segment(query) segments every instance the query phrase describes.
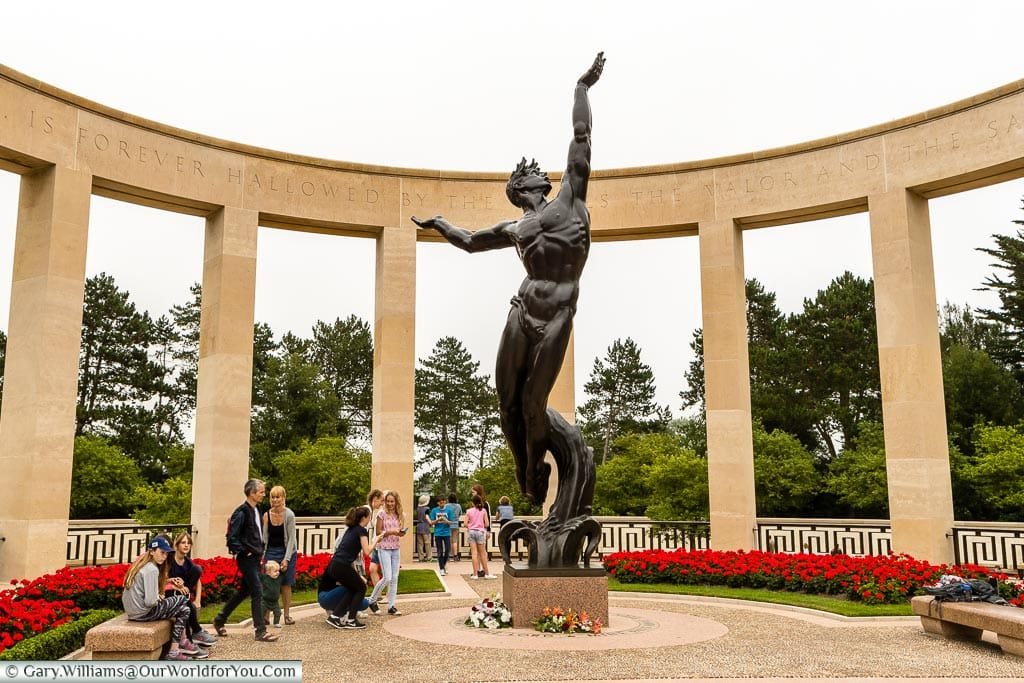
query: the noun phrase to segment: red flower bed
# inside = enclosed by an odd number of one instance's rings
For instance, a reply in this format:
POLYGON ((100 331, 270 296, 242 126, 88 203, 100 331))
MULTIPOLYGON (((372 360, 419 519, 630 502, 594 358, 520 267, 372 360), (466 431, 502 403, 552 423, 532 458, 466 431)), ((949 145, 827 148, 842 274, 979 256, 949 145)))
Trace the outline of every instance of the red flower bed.
POLYGON ((655 551, 612 553, 603 559, 606 569, 623 583, 666 583, 719 585, 797 591, 811 593, 845 595, 850 599, 872 604, 904 602, 914 595, 922 593, 922 587, 936 583, 942 574, 955 574, 967 578, 994 576, 999 579, 999 592, 1015 606, 1024 606, 1024 582, 1008 581, 1006 574, 994 573, 978 565, 935 565, 903 555, 856 557, 840 555, 788 554, 753 551, 655 551))
MULTIPOLYGON (((67 567, 31 580, 14 578, 11 582, 16 588, 0 592, 0 652, 20 641, 42 631, 72 620, 81 610, 100 608, 122 609, 121 598, 123 580, 128 568, 127 564, 98 566, 67 567)), ((203 602, 223 602, 235 588, 238 574, 237 566, 231 556, 196 560, 196 564, 202 567, 203 602)), ((296 589, 314 588, 331 557, 329 553, 309 556, 298 555, 296 567, 296 589)))
POLYGON ((80 611, 71 600, 61 600, 55 601, 17 596, 15 590, 0 591, 0 652, 27 638, 72 620, 80 611))

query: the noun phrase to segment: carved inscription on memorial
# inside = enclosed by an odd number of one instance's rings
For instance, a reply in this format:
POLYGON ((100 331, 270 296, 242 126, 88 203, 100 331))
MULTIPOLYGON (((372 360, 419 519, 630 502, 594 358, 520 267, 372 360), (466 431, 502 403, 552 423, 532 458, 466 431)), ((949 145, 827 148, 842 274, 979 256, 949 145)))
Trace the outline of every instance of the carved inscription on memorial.
POLYGON ((143 165, 152 165, 178 173, 188 174, 205 178, 207 175, 200 160, 153 147, 149 147, 124 139, 112 138, 107 134, 80 127, 78 131, 78 143, 80 153, 82 144, 100 153, 107 153, 143 165))
POLYGON ((1008 118, 1003 120, 997 119, 990 120, 987 124, 987 136, 990 140, 995 139, 1003 135, 1007 135, 1014 132, 1019 133, 1022 129, 1022 125, 1015 115, 1011 114, 1008 118))
MULTIPOLYGON (((37 128, 47 135, 52 134, 54 130, 54 118, 52 115, 41 113, 37 116, 36 110, 30 110, 29 115, 29 128, 37 128)), ((5 114, 4 118, 7 118, 5 114)))
MULTIPOLYGON (((123 123, 86 110, 78 110, 78 125, 42 97, 32 101, 0 100, 0 126, 15 133, 10 147, 49 157, 55 146, 72 152, 110 178, 171 193, 182 193, 214 201, 225 201, 239 191, 280 211, 307 203, 310 211, 327 215, 341 204, 376 215, 397 208, 410 211, 434 207, 484 221, 508 208, 502 181, 423 183, 411 182, 398 189, 393 178, 251 157, 123 123), (32 144, 17 143, 25 132, 32 144)), ((991 146, 1005 146, 1008 158, 1024 138, 1024 95, 1018 94, 977 107, 833 147, 823 147, 776 158, 660 176, 595 177, 586 205, 593 212, 612 211, 610 221, 651 225, 668 220, 696 218, 714 204, 717 210, 736 213, 769 211, 845 194, 877 191, 879 183, 929 183, 932 175, 970 167, 992 156, 991 146)), ((358 220, 371 220, 357 212, 358 220)))
MULTIPOLYGON (((288 176, 282 177, 272 174, 253 172, 246 175, 245 184, 249 193, 280 193, 288 195, 300 195, 306 197, 320 196, 333 200, 374 204, 381 202, 381 193, 378 189, 348 186, 325 181, 316 181, 288 176)), ((243 172, 239 169, 227 168, 229 182, 243 184, 243 172)))

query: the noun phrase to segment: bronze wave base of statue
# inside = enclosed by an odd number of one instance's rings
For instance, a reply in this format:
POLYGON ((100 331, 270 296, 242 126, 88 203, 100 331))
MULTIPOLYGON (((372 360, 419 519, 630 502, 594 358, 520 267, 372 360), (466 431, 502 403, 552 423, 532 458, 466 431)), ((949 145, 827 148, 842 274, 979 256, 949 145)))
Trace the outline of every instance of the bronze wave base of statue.
MULTIPOLYGON (((529 568, 570 567, 578 566, 581 560, 584 567, 590 567, 590 559, 598 547, 601 535, 601 524, 591 516, 596 471, 593 450, 587 446, 579 429, 565 420, 560 414, 549 408, 546 413, 551 427, 549 447, 555 461, 559 477, 555 499, 547 517, 539 522, 514 520, 504 525, 498 535, 498 544, 504 562, 511 565, 511 546, 518 538, 528 542, 528 564, 529 568)), ((551 466, 542 462, 543 473, 547 474, 551 466)))

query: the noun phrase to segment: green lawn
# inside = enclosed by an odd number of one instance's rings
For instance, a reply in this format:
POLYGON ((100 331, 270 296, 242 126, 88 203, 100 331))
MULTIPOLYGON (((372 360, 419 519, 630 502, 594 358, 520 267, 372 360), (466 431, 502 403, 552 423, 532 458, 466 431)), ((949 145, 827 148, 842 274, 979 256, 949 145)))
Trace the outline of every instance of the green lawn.
POLYGON ((761 589, 700 585, 622 583, 613 577, 609 577, 609 590, 716 597, 755 601, 804 607, 852 617, 912 616, 910 604, 898 604, 868 605, 858 602, 852 602, 843 597, 761 589))
MULTIPOLYGON (((734 588, 722 586, 668 584, 622 583, 613 577, 609 577, 609 591, 673 594, 727 598, 796 606, 819 610, 851 617, 912 616, 909 602, 902 605, 869 605, 850 601, 843 597, 749 588, 734 588)), ((402 570, 399 576, 399 595, 406 594, 441 592, 443 587, 435 571, 423 569, 402 570)), ((313 604, 316 600, 316 590, 305 590, 293 592, 293 605, 313 604)), ((204 605, 200 613, 200 622, 210 623, 219 610, 220 604, 204 605)), ((237 623, 249 617, 248 601, 244 601, 229 619, 229 623, 237 623)))
MULTIPOLYGON (((421 593, 442 592, 444 589, 437 575, 433 570, 419 569, 402 570, 399 574, 399 595, 421 593)), ((293 606, 316 603, 317 592, 314 588, 309 590, 293 591, 292 602, 293 606)), ((222 603, 204 604, 199 615, 199 622, 204 623, 211 623, 221 607, 222 603)), ((227 623, 237 623, 251 617, 248 598, 230 616, 227 623)))

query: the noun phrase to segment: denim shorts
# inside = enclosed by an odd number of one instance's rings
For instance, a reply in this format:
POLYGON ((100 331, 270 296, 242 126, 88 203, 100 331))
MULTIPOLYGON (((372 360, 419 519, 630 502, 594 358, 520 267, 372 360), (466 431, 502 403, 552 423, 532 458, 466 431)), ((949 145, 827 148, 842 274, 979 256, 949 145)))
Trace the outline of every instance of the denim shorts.
MULTIPOLYGON (((281 582, 282 586, 293 586, 295 583, 297 554, 290 559, 287 569, 282 574, 281 582)), ((264 557, 264 561, 273 560, 279 563, 284 560, 285 548, 281 547, 271 547, 266 550, 264 557)))
POLYGON ((470 529, 468 532, 468 539, 469 543, 480 544, 485 544, 487 540, 487 533, 485 530, 477 529, 470 529))

